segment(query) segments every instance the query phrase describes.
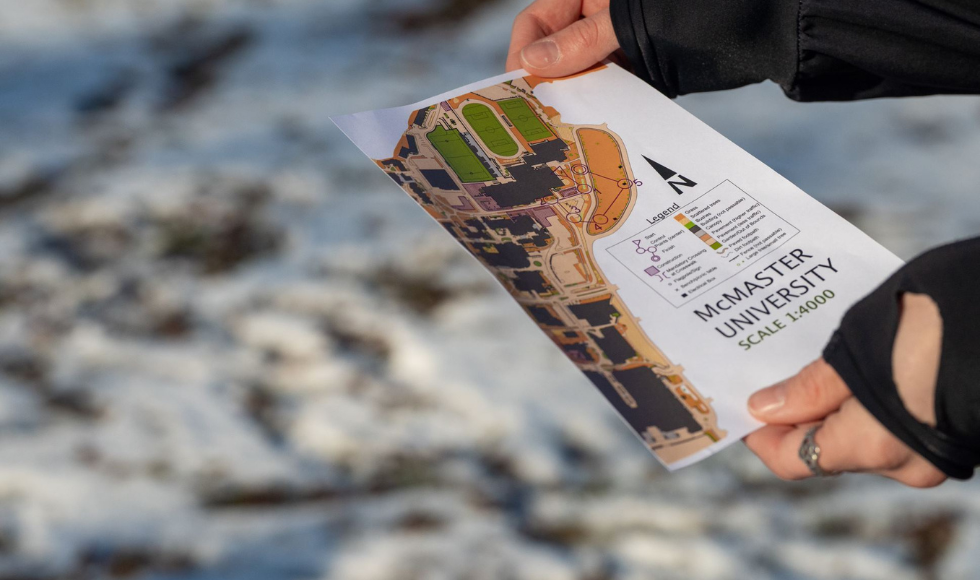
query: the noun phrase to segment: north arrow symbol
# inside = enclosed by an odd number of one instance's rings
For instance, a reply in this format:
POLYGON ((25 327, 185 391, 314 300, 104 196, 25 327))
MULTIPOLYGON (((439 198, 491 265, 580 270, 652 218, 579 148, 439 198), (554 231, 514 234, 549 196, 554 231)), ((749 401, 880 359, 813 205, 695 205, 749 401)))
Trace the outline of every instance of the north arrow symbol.
POLYGON ((673 170, 662 165, 645 156, 643 157, 673 189, 679 195, 684 192, 679 187, 692 187, 697 185, 697 183, 673 170), (677 180, 671 180, 676 176, 677 180))

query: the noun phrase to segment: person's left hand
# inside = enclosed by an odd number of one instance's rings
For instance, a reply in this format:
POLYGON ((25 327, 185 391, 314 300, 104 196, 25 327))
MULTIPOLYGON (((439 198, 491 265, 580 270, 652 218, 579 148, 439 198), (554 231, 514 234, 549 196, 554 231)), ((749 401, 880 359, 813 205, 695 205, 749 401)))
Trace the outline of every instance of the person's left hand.
POLYGON ((516 17, 512 30, 511 41, 506 66, 507 72, 524 67, 531 74, 550 78, 574 74, 586 69, 608 57, 620 47, 614 31, 609 12, 609 0, 536 0, 516 17))
MULTIPOLYGON (((844 381, 828 363, 819 358, 792 378, 754 393, 749 401, 749 412, 767 425, 744 438, 745 443, 777 477, 788 480, 804 479, 813 475, 797 453, 809 428, 822 422, 823 426, 815 433, 815 442, 821 449, 819 465, 824 471, 873 473, 894 479, 912 487, 926 488, 938 485, 946 480, 945 474, 904 444, 872 416, 851 393, 844 381)), ((942 330, 938 309, 928 296, 905 294, 902 300, 903 313, 894 345, 893 362, 895 381, 906 408, 920 421, 935 426, 934 397, 942 330)))

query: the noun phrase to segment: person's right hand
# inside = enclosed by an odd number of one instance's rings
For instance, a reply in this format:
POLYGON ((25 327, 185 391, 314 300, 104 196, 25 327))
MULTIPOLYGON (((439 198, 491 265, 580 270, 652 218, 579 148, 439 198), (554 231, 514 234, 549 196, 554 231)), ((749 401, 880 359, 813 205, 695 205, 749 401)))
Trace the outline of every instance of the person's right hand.
POLYGON ((536 0, 518 15, 514 22, 506 67, 507 72, 524 67, 531 74, 549 78, 570 75, 584 70, 608 57, 620 47, 614 31, 609 12, 609 0, 536 0))
MULTIPOLYGON (((799 457, 798 451, 808 428, 822 423, 823 427, 816 433, 815 440, 821 451, 820 468, 832 472, 858 472, 882 475, 913 487, 934 487, 947 479, 942 472, 888 431, 852 394, 842 379, 828 363, 819 358, 793 377, 753 394, 749 401, 750 413, 768 425, 744 438, 747 446, 780 478, 794 480, 812 476, 809 469, 799 457)), ((918 420, 932 427, 936 426, 935 396, 943 333, 943 324, 939 308, 930 297, 920 294, 904 293, 901 300, 902 313, 893 349, 893 374, 899 397, 908 411, 918 420)))

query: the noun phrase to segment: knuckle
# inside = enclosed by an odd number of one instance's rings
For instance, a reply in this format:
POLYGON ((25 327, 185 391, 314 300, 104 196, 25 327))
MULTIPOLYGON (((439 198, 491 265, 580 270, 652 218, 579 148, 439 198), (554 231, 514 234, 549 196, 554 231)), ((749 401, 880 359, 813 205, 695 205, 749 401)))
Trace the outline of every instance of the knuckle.
POLYGON ((806 475, 797 470, 792 469, 786 462, 781 460, 778 458, 768 458, 764 463, 776 477, 784 481, 797 481, 806 478, 806 475))
POLYGON ((528 22, 531 17, 528 12, 528 8, 526 8, 518 13, 513 22, 512 27, 512 31, 516 31, 523 25, 528 22))
POLYGON ((829 389, 824 377, 816 363, 812 363, 803 368, 799 375, 799 387, 798 391, 803 400, 802 403, 808 406, 818 406, 829 398, 829 389))
POLYGON ((798 481, 806 478, 807 476, 781 466, 774 466, 770 468, 774 474, 780 479, 784 481, 798 481))
POLYGON ((528 19, 535 18, 535 16, 539 7, 537 2, 532 2, 517 14, 517 19, 528 19))
POLYGON ((537 30, 546 35, 551 32, 547 22, 534 10, 535 5, 533 4, 520 12, 515 18, 512 28, 512 32, 524 28, 532 28, 537 30))
POLYGON ((577 22, 574 28, 576 44, 581 48, 587 49, 598 46, 601 31, 599 26, 595 19, 588 18, 577 22))
POLYGON ((887 431, 881 430, 870 436, 861 444, 864 449, 864 453, 868 467, 876 469, 894 469, 899 467, 908 460, 908 450, 902 443, 887 431))
POLYGON ((898 481, 913 488, 925 489, 935 487, 945 482, 946 476, 941 472, 930 466, 930 469, 915 470, 899 478, 898 481))

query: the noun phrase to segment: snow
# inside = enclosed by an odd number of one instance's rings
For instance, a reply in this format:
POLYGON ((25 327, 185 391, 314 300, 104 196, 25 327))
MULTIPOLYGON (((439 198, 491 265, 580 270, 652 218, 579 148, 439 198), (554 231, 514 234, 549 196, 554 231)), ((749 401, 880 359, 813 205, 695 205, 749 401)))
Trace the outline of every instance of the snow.
MULTIPOLYGON (((481 268, 345 140, 327 115, 404 104, 501 72, 511 20, 524 4, 521 0, 166 0, 0 0, 0 398, 0 578, 131 577, 162 579, 255 579, 646 578, 682 579, 975 578, 980 515, 975 483, 950 483, 931 491, 907 490, 885 480, 857 476, 793 484, 779 482, 743 448, 733 449, 671 476, 661 470, 600 397, 481 268)), ((684 98, 678 102, 904 256, 976 231, 980 100, 958 97, 805 105, 789 102, 770 84, 684 98)))

